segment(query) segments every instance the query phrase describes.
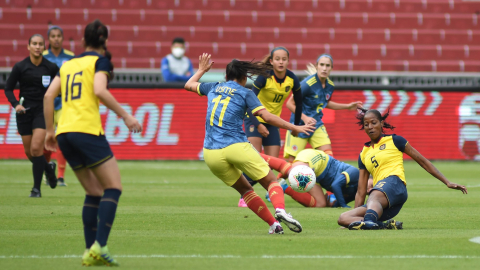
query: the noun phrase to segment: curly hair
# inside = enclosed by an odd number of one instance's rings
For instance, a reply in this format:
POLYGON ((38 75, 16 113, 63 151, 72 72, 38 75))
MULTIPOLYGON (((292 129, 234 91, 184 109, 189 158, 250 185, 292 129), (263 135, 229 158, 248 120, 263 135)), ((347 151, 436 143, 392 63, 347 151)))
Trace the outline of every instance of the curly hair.
POLYGON ((369 110, 362 108, 357 108, 358 112, 355 119, 360 120, 356 123, 360 126, 360 130, 364 130, 364 118, 367 113, 371 113, 375 115, 375 116, 379 121, 383 121, 382 131, 383 133, 383 128, 393 130, 395 127, 390 124, 386 122, 386 120, 389 115, 389 111, 390 109, 388 108, 387 112, 382 116, 380 112, 377 110, 373 109, 369 110))

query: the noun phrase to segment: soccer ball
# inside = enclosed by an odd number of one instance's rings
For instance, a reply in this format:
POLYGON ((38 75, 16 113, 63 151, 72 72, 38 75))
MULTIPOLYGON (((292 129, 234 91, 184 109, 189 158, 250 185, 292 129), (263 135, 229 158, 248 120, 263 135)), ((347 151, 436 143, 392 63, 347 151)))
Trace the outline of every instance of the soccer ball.
POLYGON ((316 182, 316 176, 313 170, 309 167, 305 165, 298 165, 300 166, 296 166, 290 171, 288 179, 288 183, 290 187, 294 190, 298 192, 304 193, 309 191, 312 189, 316 182))

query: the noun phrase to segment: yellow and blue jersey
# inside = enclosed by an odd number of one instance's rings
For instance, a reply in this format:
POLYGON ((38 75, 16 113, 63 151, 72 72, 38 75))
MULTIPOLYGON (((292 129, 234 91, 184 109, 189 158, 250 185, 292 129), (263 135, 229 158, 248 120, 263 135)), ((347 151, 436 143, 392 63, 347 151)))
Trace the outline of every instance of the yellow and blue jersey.
POLYGON ((221 149, 233 144, 243 142, 248 142, 247 138, 243 130, 242 125, 247 108, 252 110, 253 115, 264 108, 254 93, 250 90, 240 85, 234 81, 228 81, 221 83, 200 83, 197 88, 198 95, 206 95, 208 98, 208 106, 205 127, 205 133, 204 148, 209 149, 221 149))
MULTIPOLYGON (((59 55, 55 56, 51 51, 51 49, 50 49, 43 51, 43 57, 50 61, 51 62, 55 63, 60 69, 64 63, 71 59, 75 56, 73 52, 70 51, 65 49, 62 49, 59 55)), ((54 103, 54 108, 55 110, 59 110, 62 108, 61 97, 56 97, 54 103)))
POLYGON ((403 162, 403 153, 408 142, 405 138, 393 134, 391 135, 383 135, 377 143, 373 144, 369 142, 365 144, 359 156, 358 163, 359 169, 366 169, 373 177, 373 185, 375 186, 377 182, 390 176, 397 176, 406 184, 403 162))
MULTIPOLYGON (((294 93, 300 90, 300 85, 299 81, 297 77, 294 73, 289 70, 286 71, 286 76, 282 79, 277 78, 273 70, 272 70, 269 77, 259 76, 257 78, 253 84, 252 90, 257 90, 258 94, 257 96, 260 101, 267 111, 277 116, 280 116, 284 102, 292 91, 294 93)), ((259 122, 266 123, 261 117, 257 117, 259 122)))
POLYGON ((110 75, 110 61, 105 57, 95 52, 85 52, 63 64, 59 72, 61 83, 61 96, 63 105, 62 116, 59 121, 56 134, 72 132, 78 132, 96 135, 104 135, 99 112, 99 98, 95 95, 93 86, 95 73, 100 72, 110 75))
MULTIPOLYGON (((301 89, 303 104, 302 110, 305 115, 313 118, 317 121, 316 126, 317 129, 323 125, 323 110, 327 105, 333 94, 334 90, 334 84, 328 77, 324 89, 320 80, 317 75, 318 74, 313 74, 304 79, 300 84, 301 85, 301 89)), ((307 135, 304 133, 300 133, 298 137, 303 138, 309 138, 314 134, 307 135)), ((294 119, 295 115, 292 113, 290 120, 291 123, 294 123, 294 119)), ((305 124, 302 120, 300 124, 305 124)))

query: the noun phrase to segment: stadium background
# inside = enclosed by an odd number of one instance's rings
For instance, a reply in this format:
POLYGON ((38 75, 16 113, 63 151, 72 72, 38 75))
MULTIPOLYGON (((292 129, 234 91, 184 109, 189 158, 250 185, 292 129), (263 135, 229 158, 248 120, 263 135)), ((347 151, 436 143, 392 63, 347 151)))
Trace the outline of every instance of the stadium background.
MULTIPOLYGON (((395 132, 407 138, 422 154, 431 159, 480 159, 480 100, 478 81, 459 81, 455 83, 439 83, 442 77, 457 78, 476 78, 480 69, 480 32, 478 23, 480 7, 479 1, 436 0, 432 1, 336 0, 314 1, 310 0, 284 1, 265 0, 239 1, 213 0, 189 1, 179 0, 157 1, 152 0, 122 1, 91 0, 87 1, 57 0, 8 0, 0 2, 0 66, 4 67, 0 85, 13 65, 27 56, 26 44, 29 36, 35 33, 45 34, 49 24, 60 25, 64 30, 64 48, 80 53, 84 25, 97 18, 108 24, 111 31, 108 46, 119 74, 137 74, 136 80, 145 80, 141 73, 160 73, 160 59, 170 52, 170 41, 177 36, 183 36, 187 41, 187 55, 197 64, 197 55, 203 52, 211 52, 218 68, 207 78, 218 79, 222 77, 222 69, 233 57, 245 60, 259 59, 275 46, 284 45, 291 51, 289 68, 304 77, 303 67, 324 52, 331 53, 336 61, 332 75, 341 74, 347 77, 369 77, 373 75, 380 79, 376 85, 361 83, 341 84, 331 77, 338 87, 332 99, 338 102, 363 101, 366 107, 378 109, 383 112, 390 107, 392 115, 389 119, 397 128, 395 132), (409 78, 420 72, 424 72, 420 81, 428 84, 394 84, 392 78, 409 78), (438 78, 429 84, 430 78, 438 78)), ((200 159, 201 155, 206 107, 206 100, 181 90, 177 85, 166 85, 158 81, 143 85, 117 79, 111 93, 143 123, 146 131, 138 135, 128 134, 121 120, 103 107, 101 111, 106 133, 118 159, 200 159)), ((326 109, 324 120, 332 141, 335 156, 342 160, 355 160, 366 137, 355 123, 355 111, 333 111, 326 109)), ((25 158, 20 138, 16 131, 15 113, 2 93, 0 97, 0 158, 25 158)), ((281 117, 288 120, 289 114, 285 107, 281 117)))

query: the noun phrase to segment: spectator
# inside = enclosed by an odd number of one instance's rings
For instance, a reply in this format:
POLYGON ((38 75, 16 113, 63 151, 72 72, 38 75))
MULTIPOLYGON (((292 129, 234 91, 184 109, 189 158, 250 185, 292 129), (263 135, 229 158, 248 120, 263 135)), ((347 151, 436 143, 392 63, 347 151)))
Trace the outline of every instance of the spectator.
POLYGON ((161 64, 162 75, 165 82, 187 82, 193 74, 193 65, 188 57, 184 56, 185 50, 185 41, 182 37, 178 37, 173 40, 171 49, 172 53, 163 58, 161 64))

